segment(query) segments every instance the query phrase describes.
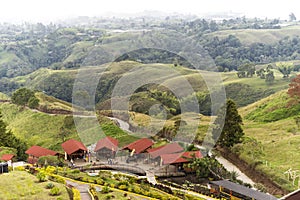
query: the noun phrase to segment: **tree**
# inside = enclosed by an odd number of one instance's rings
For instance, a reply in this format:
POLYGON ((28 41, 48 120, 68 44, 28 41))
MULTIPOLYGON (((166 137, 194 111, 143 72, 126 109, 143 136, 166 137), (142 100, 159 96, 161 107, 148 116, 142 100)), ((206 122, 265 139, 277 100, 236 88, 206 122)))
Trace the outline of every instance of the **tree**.
POLYGON ((253 63, 245 63, 247 64, 240 65, 238 68, 238 77, 240 78, 249 77, 253 77, 253 76, 255 73, 255 67, 253 63))
POLYGON ((277 66, 279 71, 283 74, 283 78, 288 78, 291 72, 293 71, 294 67, 293 63, 277 63, 276 66, 277 66))
POLYGON ((20 88, 13 93, 12 98, 12 102, 18 105, 25 106, 30 104, 33 108, 37 107, 38 105, 39 100, 36 98, 33 91, 29 89, 25 88, 20 88))
POLYGON ((271 84, 273 83, 275 79, 274 72, 272 71, 271 71, 267 72, 268 73, 264 76, 266 77, 265 80, 266 83, 271 84))
POLYGON ((226 105, 222 108, 223 112, 222 110, 215 120, 215 122, 217 125, 222 121, 224 120, 224 125, 221 134, 217 143, 222 147, 231 147, 235 144, 242 142, 242 137, 245 135, 241 126, 243 124, 241 116, 238 113, 236 105, 233 100, 227 100, 226 105), (225 115, 224 117, 224 109, 226 108, 225 115))
POLYGON ((58 133, 58 137, 62 139, 62 142, 65 142, 67 137, 72 133, 71 130, 74 126, 74 121, 72 116, 66 116, 64 119, 64 121, 62 127, 60 128, 60 132, 58 133))
POLYGON ((298 75, 294 78, 292 79, 290 85, 289 83, 289 87, 288 92, 287 92, 291 99, 291 102, 289 102, 293 104, 295 103, 299 103, 300 101, 300 74, 298 75))
POLYGON ((28 104, 29 108, 33 109, 38 107, 39 105, 39 99, 34 96, 33 96, 28 100, 28 104))

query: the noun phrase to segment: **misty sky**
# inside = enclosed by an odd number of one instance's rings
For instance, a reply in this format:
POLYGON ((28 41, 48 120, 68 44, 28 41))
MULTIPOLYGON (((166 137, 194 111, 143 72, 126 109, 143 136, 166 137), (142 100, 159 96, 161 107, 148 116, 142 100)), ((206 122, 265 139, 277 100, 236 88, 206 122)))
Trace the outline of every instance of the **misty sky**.
POLYGON ((286 19, 288 18, 289 13, 293 12, 300 20, 300 3, 296 0, 264 1, 266 0, 209 0, 205 1, 199 0, 153 0, 149 1, 143 0, 80 0, 82 1, 70 0, 6 0, 0 2, 0 22, 9 21, 29 21, 39 22, 51 21, 68 17, 79 16, 100 16, 109 12, 120 13, 135 13, 147 10, 155 10, 169 12, 176 12, 188 14, 195 14, 200 15, 204 13, 229 11, 242 13, 248 17, 262 17, 286 19))

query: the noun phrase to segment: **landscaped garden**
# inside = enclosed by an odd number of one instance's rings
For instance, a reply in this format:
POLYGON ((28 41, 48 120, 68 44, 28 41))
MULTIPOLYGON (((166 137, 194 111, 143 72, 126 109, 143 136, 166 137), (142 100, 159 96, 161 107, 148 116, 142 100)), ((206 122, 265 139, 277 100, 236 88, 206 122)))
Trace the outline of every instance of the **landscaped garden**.
POLYGON ((17 200, 22 199, 26 200, 30 199, 47 200, 57 200, 62 199, 60 200, 70 199, 66 188, 64 184, 59 183, 50 181, 49 180, 41 182, 39 180, 37 177, 25 171, 12 171, 12 172, 1 175, 0 188, 0 199, 11 200, 17 200))

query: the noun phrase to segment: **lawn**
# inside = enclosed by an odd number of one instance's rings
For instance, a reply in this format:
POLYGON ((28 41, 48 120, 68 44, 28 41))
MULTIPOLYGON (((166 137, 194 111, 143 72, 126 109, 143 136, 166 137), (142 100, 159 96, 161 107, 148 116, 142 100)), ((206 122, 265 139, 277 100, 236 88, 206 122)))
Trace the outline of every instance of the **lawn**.
POLYGON ((46 189, 46 186, 50 181, 39 183, 37 178, 27 172, 23 171, 14 171, 9 173, 0 175, 0 199, 11 200, 29 200, 27 199, 36 200, 56 200, 60 198, 64 200, 70 199, 69 198, 67 191, 64 185, 62 184, 52 182, 56 187, 58 187, 61 192, 60 196, 49 196, 50 189, 46 189))

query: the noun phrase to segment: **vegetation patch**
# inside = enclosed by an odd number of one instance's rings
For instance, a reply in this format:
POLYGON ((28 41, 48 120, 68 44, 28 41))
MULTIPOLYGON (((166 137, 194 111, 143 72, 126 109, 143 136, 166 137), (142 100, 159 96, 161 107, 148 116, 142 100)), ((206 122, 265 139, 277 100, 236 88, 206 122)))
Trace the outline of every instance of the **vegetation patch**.
POLYGON ((20 199, 24 200, 31 199, 52 200, 56 200, 59 196, 62 199, 69 199, 67 191, 63 184, 55 183, 47 181, 45 182, 39 183, 37 178, 25 171, 13 171, 9 173, 1 175, 0 192, 0 199, 20 199), (51 192, 45 187, 50 184, 56 185, 51 189, 58 188, 52 191, 56 196, 49 195, 51 192), (59 193, 55 193, 58 189, 59 193))

